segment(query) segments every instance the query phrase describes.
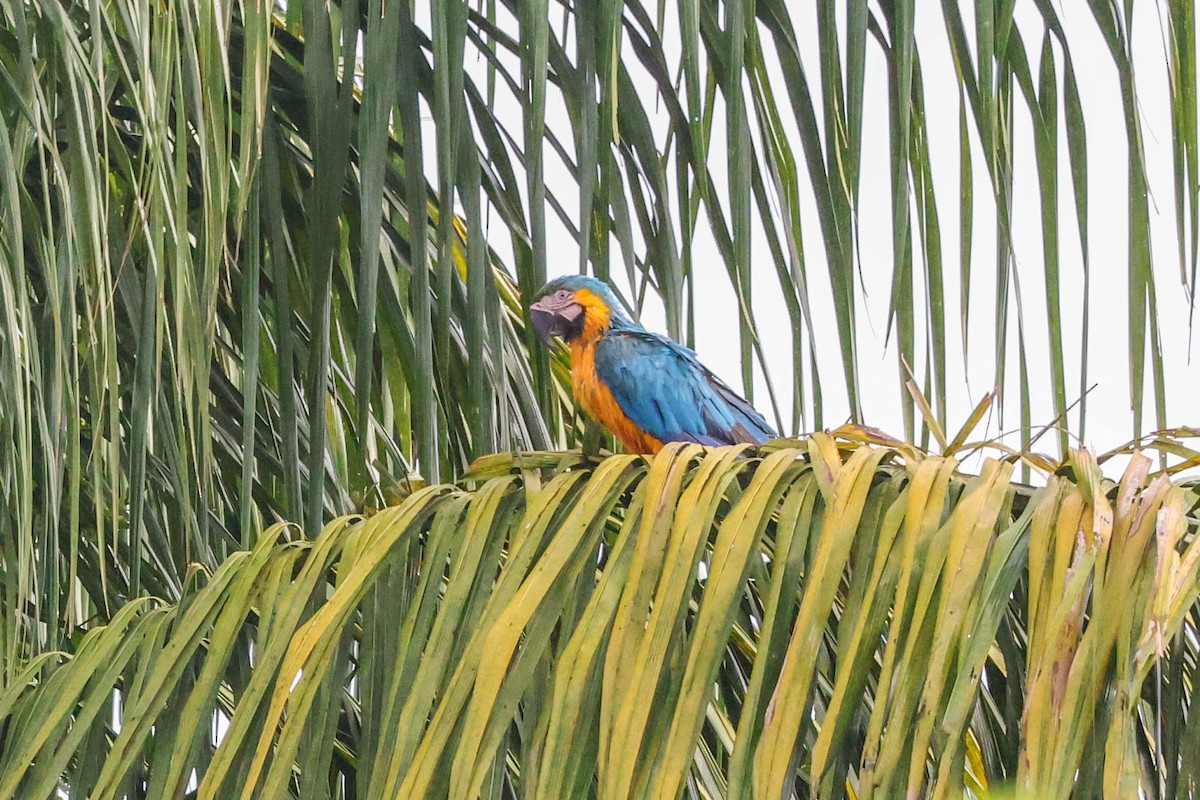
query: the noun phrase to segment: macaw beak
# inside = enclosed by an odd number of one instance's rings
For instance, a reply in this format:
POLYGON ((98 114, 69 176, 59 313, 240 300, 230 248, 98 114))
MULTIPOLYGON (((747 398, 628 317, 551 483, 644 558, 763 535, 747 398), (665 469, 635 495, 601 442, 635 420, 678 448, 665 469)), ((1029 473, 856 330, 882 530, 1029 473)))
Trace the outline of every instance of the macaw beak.
POLYGON ((585 314, 585 308, 572 298, 560 301, 551 295, 544 297, 530 306, 531 319, 535 332, 544 344, 551 345, 553 336, 559 336, 569 340, 582 333, 585 314))

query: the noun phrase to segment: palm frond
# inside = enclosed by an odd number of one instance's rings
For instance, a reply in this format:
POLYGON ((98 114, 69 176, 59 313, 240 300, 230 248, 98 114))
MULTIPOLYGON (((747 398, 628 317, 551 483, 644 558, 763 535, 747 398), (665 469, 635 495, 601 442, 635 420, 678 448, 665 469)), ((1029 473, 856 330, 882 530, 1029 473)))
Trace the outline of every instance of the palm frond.
POLYGON ((1034 796, 1121 796, 1166 780, 1187 794, 1188 757, 1154 720, 1186 720, 1194 692, 1199 559, 1195 493, 1149 475, 1151 460, 1138 455, 1119 484, 1104 480, 1086 452, 1075 454, 1073 473, 1036 490, 1012 483, 1013 465, 990 460, 978 477, 959 474, 953 458, 904 458, 888 448, 847 444, 817 436, 804 449, 780 448, 749 459, 744 447, 710 451, 674 445, 652 460, 616 455, 589 467, 548 452, 492 459, 458 485, 430 486, 369 517, 338 518, 311 540, 278 525, 213 571, 192 574, 180 603, 136 600, 87 633, 73 650, 30 663, 0 696, 0 788, 6 796, 43 797, 63 780, 74 792, 100 798, 135 792, 175 795, 195 783, 198 796, 623 797, 916 796, 1011 785, 1034 796))

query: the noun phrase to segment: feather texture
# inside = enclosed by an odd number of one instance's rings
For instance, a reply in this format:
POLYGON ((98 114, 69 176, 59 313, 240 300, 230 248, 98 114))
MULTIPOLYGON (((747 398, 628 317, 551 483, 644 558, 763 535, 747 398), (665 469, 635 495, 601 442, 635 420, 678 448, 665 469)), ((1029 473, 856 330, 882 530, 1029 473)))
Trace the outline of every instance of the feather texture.
POLYGON ((759 443, 774 436, 774 431, 757 411, 700 363, 693 351, 662 336, 643 330, 610 331, 594 343, 595 372, 626 416, 642 430, 662 442, 687 441, 712 446, 740 443, 759 443))
POLYGON ((664 441, 651 434, 631 419, 606 383, 600 379, 596 367, 596 341, 572 346, 572 388, 575 397, 584 411, 608 428, 629 451, 635 453, 654 453, 662 448, 664 441))

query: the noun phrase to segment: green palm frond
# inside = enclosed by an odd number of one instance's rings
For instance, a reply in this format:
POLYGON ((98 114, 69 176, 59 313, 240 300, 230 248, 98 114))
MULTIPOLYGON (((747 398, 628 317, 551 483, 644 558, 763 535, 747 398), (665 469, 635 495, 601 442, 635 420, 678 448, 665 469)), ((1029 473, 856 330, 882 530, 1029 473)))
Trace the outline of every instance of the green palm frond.
POLYGON ((1075 456, 1075 480, 1055 477, 1041 490, 1012 484, 1013 465, 990 460, 979 477, 960 475, 952 458, 906 458, 884 447, 848 445, 818 434, 802 449, 779 448, 749 459, 744 448, 671 447, 653 459, 617 455, 588 468, 551 453, 493 459, 459 486, 430 486, 369 517, 338 518, 311 541, 277 526, 214 571, 192 574, 179 604, 137 600, 82 637, 73 650, 32 662, 0 696, 0 790, 5 796, 43 797, 64 779, 81 796, 118 797, 141 786, 153 796, 175 796, 195 780, 199 797, 609 797, 939 796, 1006 785, 1044 796, 1127 796, 1159 778, 1187 793, 1190 734, 1154 729, 1155 719, 1183 720, 1194 683, 1199 558, 1195 494, 1149 474, 1150 459, 1137 457, 1118 485, 1104 480, 1086 452, 1075 456))
MULTIPOLYGON (((418 471, 435 478, 457 474, 477 455, 506 447, 544 447, 562 438, 546 425, 567 411, 543 360, 538 381, 528 367, 517 288, 482 241, 477 213, 464 228, 443 214, 419 162, 403 159, 406 146, 419 154, 419 122, 391 121, 392 99, 357 89, 340 64, 355 47, 351 26, 331 52, 330 16, 309 20, 316 47, 306 45, 265 7, 169 9, 130 3, 96 8, 47 2, 7 10, 13 33, 6 41, 5 172, 25 177, 5 194, 5 433, 13 454, 5 459, 5 527, 14 531, 18 552, 46 554, 38 584, 51 604, 35 612, 53 631, 67 595, 83 589, 103 609, 144 591, 177 599, 190 561, 214 566, 236 547, 247 545, 264 520, 292 519, 312 530, 343 510, 386 502, 418 471)), ((513 188, 476 178, 497 206, 514 209, 513 188)), ((373 29, 368 56, 395 59, 392 37, 373 29)), ((429 67, 423 60, 407 85, 428 83, 429 67)))
POLYGON ((1189 368, 1161 321, 1195 305, 1199 232, 1195 8, 1181 2, 1160 9, 1161 49, 1134 46, 1134 4, 1092 0, 1062 17, 1055 3, 682 1, 390 0, 186 2, 28 0, 0 5, 0 418, 0 797, 249 796, 770 797, 986 794, 1006 785, 1021 796, 1196 796, 1200 728, 1193 706, 1197 657, 1195 437, 1186 412, 1189 368), (668 333, 692 345, 713 287, 732 293, 743 386, 790 436, 852 419, 831 433, 778 441, 752 457, 679 448, 652 460, 598 456, 602 435, 573 412, 564 356, 536 346, 521 301, 553 273, 578 267, 617 281, 639 313, 661 307, 668 333), (1089 435, 1088 389, 1109 373, 1129 382, 1130 442, 1094 459, 1068 445, 1089 435), (864 390, 868 320, 895 354, 899 440, 863 425, 864 390), (1115 170, 1127 180, 1125 253, 1092 253, 1100 220, 1088 194, 1115 170), (1126 286, 1129 302, 1103 325, 1121 335, 1098 371, 1093 296, 1098 284, 1126 286), (1037 207, 1040 268, 1017 270, 1016 215, 1037 207), (1118 164, 1089 159, 1089 134, 1116 129, 1129 148, 1118 164), (1172 197, 1153 193, 1151 163, 1170 135, 1172 197), (988 373, 983 399, 954 400, 981 348, 988 373), (1171 118, 1153 119, 1141 93, 1160 66, 1171 118), (1083 91, 1100 82, 1120 101, 1118 117, 1097 116, 1083 91), (1106 72, 1085 66, 1083 26, 1099 39, 1106 72), (945 85, 957 90, 957 128, 939 130, 945 85), (1174 225, 1170 248, 1151 240, 1156 206, 1174 225), (976 432, 1002 413, 1018 442, 976 432), (865 260, 863 242, 886 242, 882 266, 865 260), (972 477, 955 460, 994 454, 972 477), (771 317, 763 296, 778 296, 787 318, 771 317), (1047 485, 1014 483, 1017 464, 1047 485), (791 375, 765 369, 782 351, 791 375), (957 168, 956 199, 940 176, 957 168), (1126 466, 1119 484, 1098 467, 1126 466))

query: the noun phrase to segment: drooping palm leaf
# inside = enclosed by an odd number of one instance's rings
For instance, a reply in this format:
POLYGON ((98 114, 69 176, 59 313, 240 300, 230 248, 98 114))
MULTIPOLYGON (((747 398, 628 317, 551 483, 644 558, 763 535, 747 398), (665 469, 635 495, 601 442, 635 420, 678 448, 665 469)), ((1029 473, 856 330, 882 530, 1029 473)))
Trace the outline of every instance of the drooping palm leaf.
MULTIPOLYGON (((92 9, 47 3, 7 11, 15 33, 5 42, 10 79, 4 117, 7 170, 25 180, 9 184, 5 209, 6 433, 13 446, 5 461, 5 528, 13 531, 10 564, 37 550, 43 557, 14 571, 10 608, 39 597, 33 608, 52 644, 71 595, 109 609, 141 591, 176 599, 190 561, 215 566, 266 520, 286 518, 314 528, 341 510, 384 503, 417 469, 435 477, 459 473, 473 456, 508 446, 547 446, 552 440, 541 409, 553 420, 557 393, 535 387, 525 359, 515 287, 483 245, 476 213, 465 231, 453 226, 448 260, 426 255, 437 247, 438 205, 420 170, 406 168, 402 124, 390 116, 395 94, 360 96, 338 61, 355 46, 351 25, 333 50, 303 46, 266 7, 151 9, 135 3, 92 9), (417 280, 432 262, 442 281, 436 314, 430 281, 417 280), (414 199, 427 222, 414 237, 407 212, 414 199), (432 323, 446 348, 430 351, 432 323)), ((387 72, 395 68, 395 43, 376 44, 397 26, 377 12, 371 39, 387 72)), ((475 169, 472 186, 512 210, 516 188, 485 183, 475 169)), ((406 85, 428 84, 429 64, 419 58, 406 85)), ((29 629, 9 617, 11 655, 29 629)), ((419 117, 411 114, 409 144, 418 152, 419 117)))
POLYGON ((1190 754, 1153 725, 1155 719, 1183 720, 1194 693, 1199 556, 1195 494, 1149 475, 1150 459, 1137 457, 1118 486, 1104 480, 1085 452, 1073 461, 1074 479, 1054 477, 1043 490, 1011 484, 1012 465, 991 460, 978 478, 960 475, 952 458, 904 458, 885 447, 848 445, 822 435, 748 460, 744 448, 671 447, 652 460, 617 455, 592 466, 551 453, 489 458, 459 486, 430 486, 367 518, 339 518, 311 541, 277 526, 214 571, 192 575, 179 605, 137 600, 85 635, 73 652, 32 662, 0 697, 0 788, 6 796, 43 797, 62 781, 91 798, 117 797, 139 786, 171 797, 195 783, 199 797, 564 797, 663 797, 944 796, 1011 783, 1035 796, 1124 796, 1163 780, 1191 793, 1190 754), (1173 671, 1150 674, 1161 655, 1173 671))

